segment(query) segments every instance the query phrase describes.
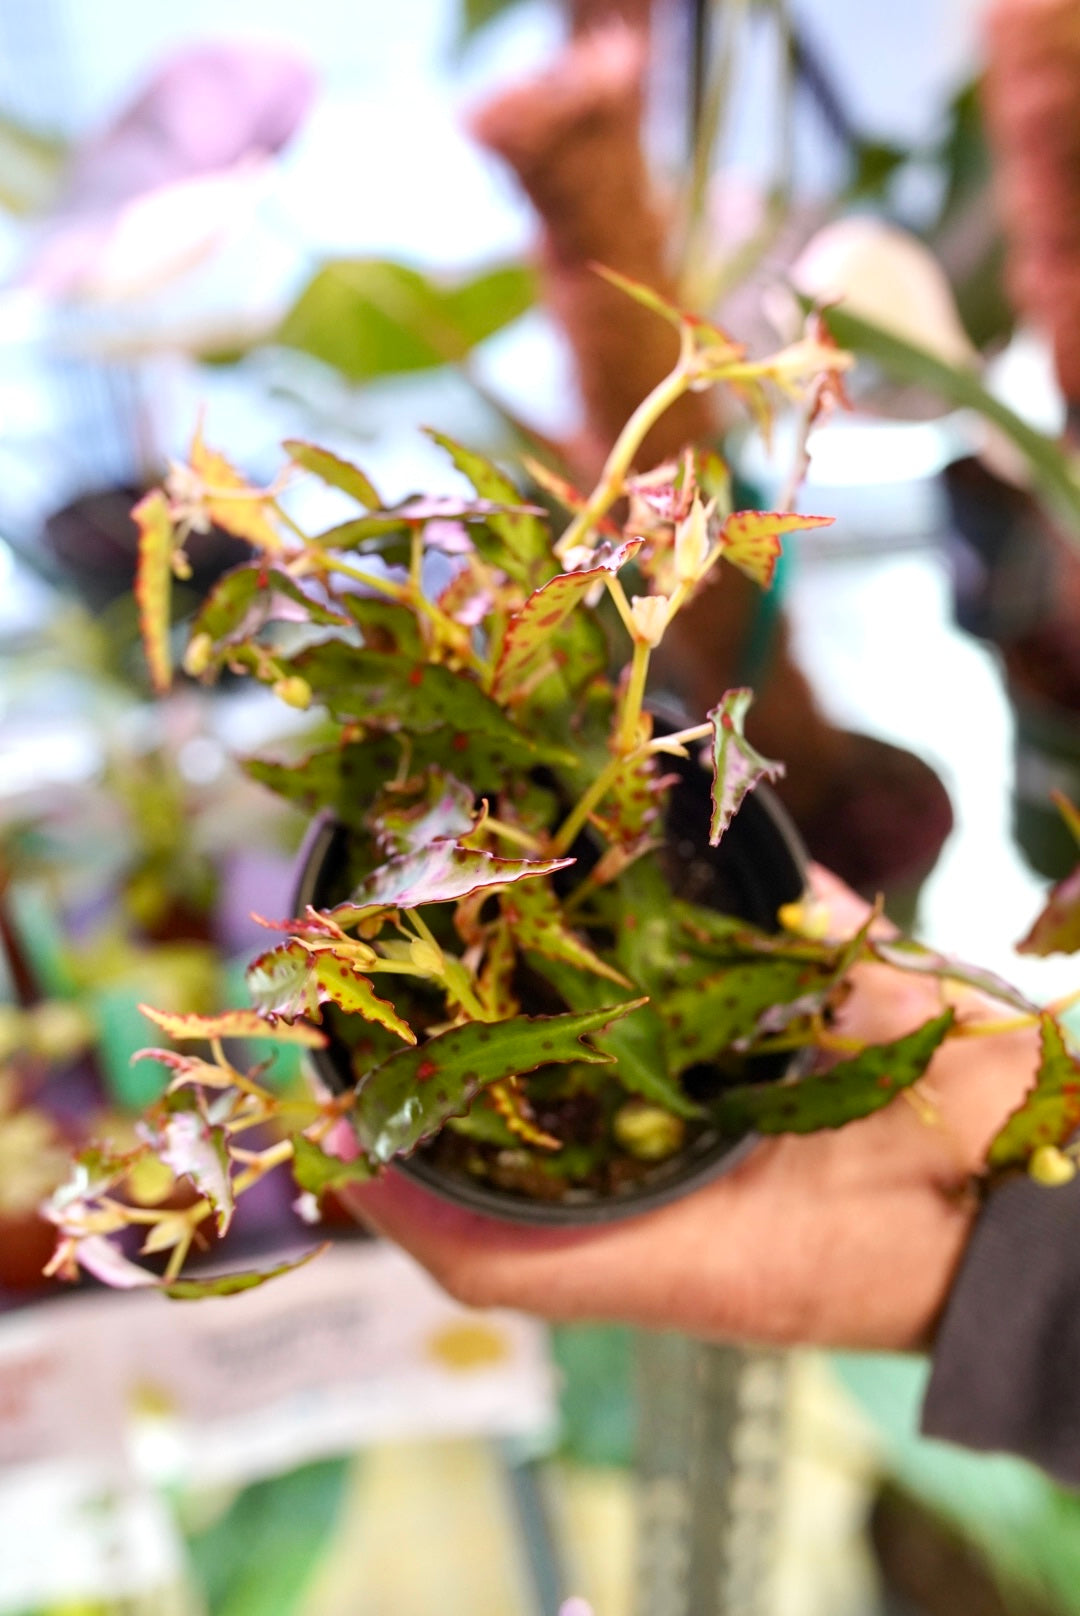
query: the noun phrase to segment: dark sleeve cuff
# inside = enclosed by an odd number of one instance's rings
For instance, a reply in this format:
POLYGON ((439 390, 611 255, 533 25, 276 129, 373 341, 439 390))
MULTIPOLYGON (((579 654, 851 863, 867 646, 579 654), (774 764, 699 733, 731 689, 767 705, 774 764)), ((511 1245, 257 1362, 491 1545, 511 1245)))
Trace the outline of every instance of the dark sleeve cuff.
POLYGON ((1070 1487, 1080 1487, 1080 1177, 1062 1187, 1047 1188, 1019 1176, 992 1192, 981 1212, 954 1285, 938 1334, 923 1412, 923 1433, 979 1450, 1005 1451, 1027 1458, 1070 1487))

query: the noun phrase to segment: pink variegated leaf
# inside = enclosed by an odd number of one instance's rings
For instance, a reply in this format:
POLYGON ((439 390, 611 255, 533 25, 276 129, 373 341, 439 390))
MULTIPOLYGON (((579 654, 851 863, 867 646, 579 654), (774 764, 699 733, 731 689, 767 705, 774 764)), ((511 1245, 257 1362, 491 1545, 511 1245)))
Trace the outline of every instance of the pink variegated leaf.
POLYGON ((95 1235, 80 1240, 75 1244, 74 1257, 80 1267, 104 1284, 116 1289, 127 1289, 157 1286, 158 1280, 156 1276, 125 1257, 118 1247, 105 1237, 95 1235))
POLYGON ((231 1010, 212 1016, 166 1013, 145 1004, 139 1004, 140 1011, 176 1041, 242 1038, 247 1039, 268 1039, 276 1042, 295 1044, 310 1048, 320 1048, 326 1045, 326 1036, 319 1029, 301 1023, 293 1024, 269 1019, 252 1010, 231 1010))
POLYGON ((145 656, 153 687, 159 694, 168 690, 171 682, 172 666, 169 638, 171 611, 172 562, 175 546, 175 533, 166 496, 159 490, 153 490, 133 508, 132 517, 138 530, 138 554, 134 589, 145 656))
POLYGON ((781 538, 786 533, 832 525, 836 518, 805 515, 800 513, 744 510, 733 513, 725 522, 719 536, 722 557, 764 588, 770 588, 782 547, 781 538))
POLYGON ((492 686, 495 701, 512 702, 517 694, 527 692, 529 679, 551 655, 550 638, 571 613, 606 577, 614 575, 639 552, 643 541, 634 539, 618 545, 606 545, 592 556, 588 564, 579 570, 559 574, 533 593, 509 620, 505 631, 492 686))
POLYGON ((712 757, 714 774, 712 792, 713 809, 710 827, 710 843, 717 845, 745 797, 763 779, 775 780, 784 773, 784 764, 764 758, 746 739, 744 733, 745 716, 752 700, 752 691, 740 688, 728 691, 718 705, 708 715, 714 730, 712 757))
POLYGON ((295 940, 261 955, 247 970, 247 982, 253 1001, 261 1012, 291 1017, 303 1014, 318 1017, 321 1005, 329 1001, 347 1012, 381 1024, 409 1044, 417 1040, 410 1027, 397 1014, 393 1005, 377 996, 371 983, 350 954, 354 946, 348 943, 329 943, 307 947, 295 940))
POLYGON ((474 790, 451 776, 434 771, 427 777, 425 795, 418 801, 386 802, 369 819, 380 846, 387 852, 399 855, 421 850, 434 840, 462 838, 473 829, 477 810, 474 790))
POLYGON ((152 1047, 147 1047, 134 1052, 130 1059, 131 1065, 149 1058, 167 1067, 173 1073, 168 1092, 174 1092, 189 1084, 212 1088, 226 1088, 232 1085, 232 1076, 221 1068, 195 1056, 188 1056, 174 1050, 152 1047))
POLYGON ((355 921, 380 909, 403 909, 464 898, 478 889, 548 875, 573 863, 574 859, 518 860, 500 858, 480 850, 468 849, 449 839, 431 843, 427 848, 389 860, 356 888, 348 903, 328 912, 344 926, 352 922, 341 917, 348 913, 355 921))
POLYGON ((173 1112, 165 1122, 155 1143, 158 1155, 177 1177, 185 1176, 212 1205, 219 1235, 225 1233, 233 1216, 234 1204, 227 1139, 223 1129, 210 1126, 195 1110, 173 1112))
POLYGON ((299 1016, 317 1016, 320 1001, 313 975, 311 954, 299 941, 290 941, 259 955, 246 969, 246 982, 253 1005, 263 1015, 283 1016, 290 1019, 299 1016))

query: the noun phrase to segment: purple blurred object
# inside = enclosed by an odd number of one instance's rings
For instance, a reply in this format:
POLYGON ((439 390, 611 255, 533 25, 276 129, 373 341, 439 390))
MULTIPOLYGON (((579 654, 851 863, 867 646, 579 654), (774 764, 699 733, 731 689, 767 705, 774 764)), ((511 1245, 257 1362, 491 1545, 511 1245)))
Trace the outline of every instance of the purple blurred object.
POLYGON ((232 43, 213 42, 184 48, 158 69, 132 104, 93 138, 76 148, 57 211, 69 214, 110 210, 152 189, 231 168, 246 157, 274 154, 282 149, 302 125, 314 99, 316 80, 312 67, 290 49, 260 42, 232 43))

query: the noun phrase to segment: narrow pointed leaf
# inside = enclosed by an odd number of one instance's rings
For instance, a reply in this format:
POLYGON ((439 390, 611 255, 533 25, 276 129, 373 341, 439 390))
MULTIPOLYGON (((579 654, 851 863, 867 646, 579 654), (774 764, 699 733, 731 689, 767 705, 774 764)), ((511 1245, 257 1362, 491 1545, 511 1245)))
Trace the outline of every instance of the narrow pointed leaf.
POLYGON ((191 638, 200 633, 206 633, 217 647, 255 636, 268 621, 310 622, 321 626, 345 625, 349 619, 309 595, 286 573, 258 565, 243 565, 230 571, 218 580, 192 623, 191 638))
POLYGON ((996 973, 955 960, 908 939, 873 939, 869 942, 871 951, 879 960, 896 968, 916 974, 924 974, 939 979, 955 981, 975 989, 1026 1014, 1038 1014, 1038 1008, 1032 1001, 996 973))
POLYGON ((295 1044, 311 1048, 325 1047, 326 1037, 319 1029, 299 1023, 291 1025, 281 1021, 268 1020, 253 1010, 234 1010, 211 1016, 166 1013, 144 1004, 139 1004, 140 1011, 176 1041, 220 1038, 267 1039, 277 1042, 295 1044))
MULTIPOLYGON (((486 524, 502 543, 510 562, 522 564, 527 571, 550 554, 551 542, 545 521, 541 515, 514 509, 493 509, 486 524)), ((428 436, 448 453, 454 465, 470 482, 478 495, 495 506, 520 507, 523 503, 521 493, 512 480, 488 458, 462 445, 443 433, 429 429, 428 436)), ((520 565, 512 574, 519 577, 521 569, 520 565)))
POLYGON ((1067 1142, 1080 1125, 1080 1063, 1067 1048, 1060 1028, 1048 1013, 1041 1017, 1041 1059, 1033 1087, 1017 1110, 1011 1114, 990 1145, 986 1161, 991 1171, 1025 1166, 1034 1151, 1043 1146, 1060 1146, 1067 1142))
POLYGON ((1054 953, 1072 954, 1080 950, 1080 866, 1053 886, 1043 909, 1022 941, 1016 945, 1018 952, 1044 957, 1054 953))
POLYGON ((755 1032, 760 1017, 774 1006, 790 1004, 811 994, 825 995, 834 981, 832 972, 800 960, 775 959, 738 963, 670 991, 659 1008, 667 1027, 668 1054, 673 1071, 680 1071, 691 1065, 712 1060, 755 1032))
POLYGON ((377 909, 417 907, 429 903, 454 901, 480 889, 547 875, 573 864, 573 859, 526 860, 504 859, 448 840, 433 843, 420 851, 389 860, 356 888, 347 903, 357 917, 377 909))
POLYGON ((732 1133, 754 1131, 765 1134, 804 1133, 836 1128, 869 1115, 890 1103, 898 1093, 917 1082, 954 1023, 954 1013, 951 1009, 905 1037, 888 1044, 872 1046, 822 1074, 789 1084, 740 1086, 722 1095, 714 1111, 721 1126, 732 1133))
POLYGON ((333 950, 320 950, 313 959, 313 973, 322 1001, 330 1000, 347 1014, 361 1016, 366 1020, 378 1023, 410 1045, 416 1044, 416 1035, 391 1004, 377 995, 370 980, 348 961, 333 950))
POLYGON ((638 1000, 577 1014, 519 1018, 497 1023, 468 1023, 431 1039, 421 1047, 396 1054, 373 1071, 359 1090, 353 1115, 362 1149, 376 1162, 384 1165, 397 1155, 408 1154, 452 1117, 464 1114, 477 1094, 491 1084, 553 1063, 608 1063, 611 1058, 582 1041, 588 1034, 595 1033, 637 1008, 643 1001, 638 1000))
POLYGON ((790 532, 833 525, 835 518, 804 515, 791 512, 741 510, 727 518, 719 536, 723 557, 765 589, 771 587, 777 561, 781 552, 781 536, 790 532))
POLYGON ((636 539, 611 548, 600 556, 596 565, 575 572, 559 574, 533 593, 507 623, 491 692, 497 701, 511 701, 522 686, 551 655, 551 637, 594 587, 615 574, 638 552, 643 541, 636 539))
POLYGON ((369 511, 380 509, 381 501, 371 481, 359 467, 328 450, 299 439, 287 439, 282 445, 294 463, 317 477, 325 484, 343 491, 369 511))
POLYGON ((710 827, 710 844, 717 845, 745 797, 763 779, 776 780, 784 773, 784 764, 764 758, 746 739, 743 730, 746 713, 752 700, 752 692, 747 689, 735 689, 727 692, 721 702, 708 715, 714 730, 712 753, 714 775, 712 792, 713 808, 710 827))
POLYGON ((197 1300, 205 1297, 232 1295, 255 1288, 269 1281, 295 1271, 330 1248, 325 1242, 308 1251, 296 1259, 282 1262, 264 1270, 249 1270, 197 1279, 183 1279, 174 1281, 161 1287, 166 1295, 175 1300, 197 1300))
POLYGON ((255 488, 218 452, 207 448, 199 429, 193 439, 189 453, 190 468, 201 481, 205 491, 203 503, 206 513, 214 524, 269 555, 279 555, 284 547, 277 528, 266 507, 271 497, 255 488))
POLYGON ((138 529, 138 556, 134 589, 138 611, 141 636, 152 684, 157 693, 164 693, 170 687, 172 668, 169 635, 171 615, 172 559, 175 543, 175 536, 166 496, 159 490, 153 490, 133 508, 132 517, 138 529))
POLYGON ((508 922, 517 948, 539 953, 551 959, 559 960, 626 988, 633 986, 625 975, 598 955, 565 921, 559 901, 547 881, 531 881, 517 884, 502 900, 502 911, 508 922))

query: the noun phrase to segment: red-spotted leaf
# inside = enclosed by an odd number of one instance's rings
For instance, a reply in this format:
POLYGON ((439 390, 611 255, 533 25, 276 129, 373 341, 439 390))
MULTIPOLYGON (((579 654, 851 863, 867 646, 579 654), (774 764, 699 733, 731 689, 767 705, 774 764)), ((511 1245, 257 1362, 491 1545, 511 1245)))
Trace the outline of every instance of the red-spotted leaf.
POLYGON ((761 1016, 774 1008, 826 994, 834 982, 834 973, 828 968, 803 961, 778 958, 739 962, 705 975, 700 968, 685 985, 671 990, 658 1006, 668 1029, 667 1048, 672 1069, 677 1072, 695 1064, 709 1061, 754 1034, 761 1016))
POLYGON ((324 1242, 292 1260, 284 1261, 264 1270, 249 1270, 195 1279, 176 1280, 161 1287, 166 1295, 175 1300, 195 1300, 207 1297, 232 1295, 255 1288, 267 1282, 297 1270, 329 1249, 329 1245, 324 1242))
POLYGON ((514 992, 514 979, 518 957, 513 935, 508 925, 504 922, 492 927, 482 968, 477 979, 476 992, 487 1016, 493 1020, 506 1020, 518 1015, 520 1004, 514 992))
POLYGON ((463 898, 479 889, 547 875, 574 863, 573 859, 522 860, 506 859, 444 839, 412 853, 389 860, 355 889, 346 905, 330 912, 336 917, 342 908, 350 908, 357 918, 380 909, 402 909, 463 898))
POLYGON ((717 1120, 726 1133, 737 1134, 753 1131, 765 1134, 804 1133, 836 1128, 869 1115, 890 1103, 896 1095, 918 1081, 954 1023, 954 1012, 950 1009, 902 1038, 887 1044, 872 1046, 823 1073, 793 1083, 744 1085, 725 1092, 714 1107, 717 1120))
POLYGON ((996 973, 950 958, 909 939, 887 939, 871 938, 869 945, 873 955, 883 962, 903 971, 931 976, 937 980, 955 981, 985 994, 1026 1014, 1038 1014, 1038 1008, 1032 1001, 996 973))
POLYGON ((1053 886, 1045 905, 1026 936, 1017 946, 1017 952, 1041 956, 1047 956, 1054 953, 1074 953, 1080 950, 1080 866, 1053 886))
POLYGON ((325 1047, 326 1037, 319 1029, 299 1023, 290 1024, 265 1018, 253 1010, 233 1010, 210 1016, 166 1013, 142 1003, 137 1008, 175 1041, 242 1038, 247 1039, 264 1039, 311 1048, 325 1047))
POLYGON ((574 755, 527 734, 468 677, 443 666, 410 660, 393 654, 358 649, 336 640, 313 646, 291 659, 278 659, 283 672, 305 677, 315 696, 339 720, 381 725, 392 731, 403 730, 413 737, 443 731, 439 743, 450 759, 460 755, 464 769, 468 762, 470 737, 475 737, 493 761, 497 759, 503 770, 544 762, 574 764, 574 755))
POLYGON ((784 512, 741 510, 727 517, 719 536, 722 556, 729 562, 765 588, 770 587, 782 547, 781 536, 790 532, 833 525, 835 518, 784 512))
POLYGON ((325 484, 343 491, 369 511, 380 509, 381 501, 372 483, 359 467, 326 449, 298 439, 286 439, 282 446, 294 463, 317 477, 325 484))
POLYGON ((205 446, 200 428, 196 432, 189 452, 189 464, 202 489, 202 506, 210 522, 270 555, 279 555, 284 547, 274 521, 267 509, 272 497, 255 488, 221 454, 205 446))
POLYGON ((166 497, 160 490, 153 490, 133 508, 132 517, 138 529, 138 556, 134 589, 145 656, 154 689, 160 693, 167 691, 171 681, 172 667, 169 634, 171 614, 172 559, 175 546, 175 534, 166 497))
POLYGON ((166 1121, 156 1142, 157 1154, 175 1175, 187 1177, 213 1207, 219 1235, 225 1233, 233 1216, 234 1204, 227 1139, 223 1129, 211 1126, 196 1110, 184 1110, 172 1113, 166 1121))
POLYGON ((347 1161, 328 1154, 316 1144, 301 1135, 296 1135, 293 1141, 294 1153, 292 1165, 294 1180, 301 1191, 317 1196, 352 1184, 370 1182, 375 1175, 374 1170, 365 1157, 361 1155, 347 1161))
POLYGON ((196 1056, 184 1055, 177 1051, 163 1048, 147 1047, 135 1051, 130 1058, 131 1065, 146 1059, 151 1059, 167 1067, 173 1074, 169 1087, 169 1093, 174 1092, 190 1084, 205 1087, 220 1089, 232 1087, 232 1078, 228 1072, 196 1056))
POLYGON ((435 840, 454 839, 465 835, 473 828, 477 811, 475 794, 472 788, 450 776, 432 772, 427 779, 425 796, 419 801, 398 801, 384 797, 377 813, 370 815, 369 821, 380 845, 387 852, 400 855, 421 850, 435 840))
POLYGON ((340 626, 349 623, 347 617, 310 596, 286 573, 258 565, 243 565, 223 575, 214 586, 191 626, 191 638, 205 633, 217 647, 252 638, 269 621, 309 622, 322 626, 340 626))
POLYGON ((560 960, 627 988, 632 985, 623 974, 597 954, 565 921, 559 901, 547 881, 531 881, 517 884, 502 897, 502 912, 509 924, 517 948, 534 951, 551 959, 560 960))
POLYGON ((574 610, 606 576, 612 576, 639 551, 642 541, 636 538, 618 546, 611 546, 594 558, 594 564, 575 572, 559 574, 533 593, 509 620, 505 631, 492 686, 492 693, 496 701, 509 702, 527 692, 529 679, 551 658, 551 637, 574 610))
POLYGON ((1080 1125, 1080 1063, 1066 1046, 1061 1029, 1048 1013, 1041 1017, 1041 1058, 1034 1085, 1020 1106, 1011 1114, 990 1145, 986 1162, 992 1171, 1025 1166, 1034 1152, 1042 1146, 1060 1146, 1068 1141, 1080 1125))
POLYGON ((409 1152, 439 1130, 450 1117, 463 1115, 477 1094, 489 1085, 554 1063, 607 1063, 612 1059, 583 1042, 587 1034, 597 1032, 640 1006, 644 1001, 636 1000, 579 1014, 516 1018, 496 1023, 471 1022, 436 1036, 417 1049, 397 1053, 372 1072, 359 1089, 353 1115, 362 1150, 379 1165, 409 1152))
POLYGON ((712 791, 713 809, 710 826, 710 844, 717 845, 745 797, 763 779, 776 780, 784 773, 784 764, 764 758, 746 739, 743 730, 746 713, 753 698, 749 689, 735 689, 727 692, 720 703, 708 715, 714 730, 712 757, 714 775, 712 791))
POLYGON ((397 1013, 391 1004, 377 996, 370 981, 343 954, 331 949, 318 950, 312 961, 313 974, 322 1000, 333 1002, 348 1015, 358 1015, 369 1021, 377 1022, 411 1045, 416 1043, 416 1035, 397 1013))
MULTIPOLYGON (((331 1001, 347 1013, 379 1023, 411 1045, 416 1042, 415 1034, 396 1012, 393 1005, 377 996, 371 982, 350 955, 350 945, 345 943, 316 946, 313 951, 294 940, 260 955, 247 970, 247 982, 253 1001, 261 1013, 293 1017, 301 1015, 318 1016, 320 1005, 331 1001)), ((310 936, 316 929, 313 923, 304 933, 310 936)))
POLYGON ((428 428, 428 435, 448 453, 455 466, 468 480, 481 498, 492 503, 493 507, 487 519, 487 525, 503 544, 514 575, 519 576, 522 568, 513 569, 513 561, 522 564, 527 571, 550 554, 550 537, 542 514, 535 507, 523 508, 522 495, 511 479, 490 460, 440 432, 428 428))

